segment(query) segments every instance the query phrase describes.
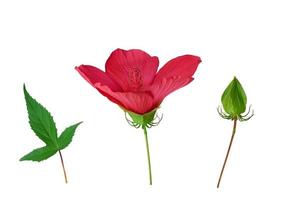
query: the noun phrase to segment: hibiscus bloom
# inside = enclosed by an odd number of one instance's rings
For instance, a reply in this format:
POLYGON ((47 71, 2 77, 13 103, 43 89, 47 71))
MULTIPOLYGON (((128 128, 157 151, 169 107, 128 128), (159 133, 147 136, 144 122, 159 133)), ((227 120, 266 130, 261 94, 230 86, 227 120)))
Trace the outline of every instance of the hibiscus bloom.
POLYGON ((134 49, 132 50, 126 50, 118 49, 112 52, 105 64, 105 72, 104 72, 97 68, 89 65, 81 65, 75 69, 81 74, 81 76, 85 79, 103 95, 107 97, 111 101, 117 104, 126 110, 142 115, 150 112, 156 108, 158 108, 165 97, 174 91, 190 83, 194 79, 192 77, 196 70, 198 65, 201 61, 200 57, 189 55, 185 55, 174 58, 168 62, 157 72, 159 62, 158 57, 152 56, 141 50, 134 49))
POLYGON ((142 127, 145 135, 149 168, 150 184, 152 184, 151 168, 148 141, 146 129, 158 123, 153 123, 155 113, 165 97, 174 91, 185 86, 190 83, 193 79, 192 77, 201 61, 200 57, 191 55, 183 55, 175 58, 169 61, 157 72, 159 63, 158 57, 152 56, 141 50, 136 49, 128 50, 117 49, 111 53, 105 64, 105 73, 96 67, 88 65, 81 65, 75 69, 80 73, 80 75, 99 91, 102 95, 106 96, 109 100, 118 105, 128 113, 132 119, 131 125, 137 127, 142 127))

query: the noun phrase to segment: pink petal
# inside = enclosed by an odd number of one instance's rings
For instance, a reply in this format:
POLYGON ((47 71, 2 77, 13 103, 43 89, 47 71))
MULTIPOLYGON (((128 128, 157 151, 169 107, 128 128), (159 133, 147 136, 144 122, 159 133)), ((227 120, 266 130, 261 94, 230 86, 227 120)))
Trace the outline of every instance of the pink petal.
POLYGON ((163 101, 165 97, 176 90, 181 88, 185 86, 191 82, 192 80, 193 82, 193 78, 191 78, 185 79, 180 76, 176 76, 178 77, 171 77, 167 79, 165 78, 162 79, 160 83, 159 80, 157 83, 152 85, 150 88, 151 93, 153 94, 154 100, 154 104, 157 105, 156 107, 160 106, 161 102, 163 101))
POLYGON ((156 57, 152 57, 144 51, 135 49, 127 50, 118 49, 113 51, 106 62, 106 72, 121 86, 124 91, 133 91, 135 92, 144 90, 144 88, 151 84, 155 77, 159 63, 158 58, 156 57))
POLYGON ((190 83, 193 79, 192 75, 194 74, 201 60, 199 57, 195 56, 187 55, 183 55, 185 56, 180 56, 171 60, 162 67, 156 75, 155 79, 150 89, 154 97, 155 103, 156 104, 160 105, 160 104, 166 96, 178 89, 179 89, 190 83))
POLYGON ((180 76, 184 79, 188 79, 192 77, 196 70, 198 66, 201 61, 200 57, 196 56, 188 55, 184 55, 175 58, 167 62, 159 71, 156 75, 155 78, 154 83, 161 82, 163 78, 169 78, 175 76, 180 76))
POLYGON ((125 109, 139 114, 143 114, 149 112, 154 109, 153 100, 152 95, 148 92, 135 93, 129 92, 114 92, 107 86, 99 84, 101 83, 96 83, 95 86, 98 90, 99 91, 111 101, 117 104, 125 109))
POLYGON ((80 66, 75 68, 85 80, 86 80, 93 86, 97 83, 101 83, 102 85, 106 85, 114 91, 122 91, 121 87, 104 72, 97 68, 89 65, 80 65, 80 66))

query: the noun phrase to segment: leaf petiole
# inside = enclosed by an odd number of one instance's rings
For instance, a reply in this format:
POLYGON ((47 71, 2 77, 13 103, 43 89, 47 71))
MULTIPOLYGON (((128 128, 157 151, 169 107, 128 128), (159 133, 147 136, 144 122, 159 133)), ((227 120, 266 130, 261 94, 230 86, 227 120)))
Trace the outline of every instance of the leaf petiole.
POLYGON ((65 182, 67 185, 68 182, 66 170, 64 164, 64 162, 63 157, 61 152, 59 149, 58 153, 59 152, 61 162, 63 170, 65 182))

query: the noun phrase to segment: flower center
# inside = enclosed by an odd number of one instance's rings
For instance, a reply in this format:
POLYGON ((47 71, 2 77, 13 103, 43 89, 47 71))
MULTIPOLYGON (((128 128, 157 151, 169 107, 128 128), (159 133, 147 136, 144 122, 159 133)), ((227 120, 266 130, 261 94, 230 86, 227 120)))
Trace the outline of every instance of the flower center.
POLYGON ((129 86, 130 89, 134 91, 135 91, 139 90, 142 86, 143 85, 142 74, 140 70, 136 67, 128 67, 129 86))

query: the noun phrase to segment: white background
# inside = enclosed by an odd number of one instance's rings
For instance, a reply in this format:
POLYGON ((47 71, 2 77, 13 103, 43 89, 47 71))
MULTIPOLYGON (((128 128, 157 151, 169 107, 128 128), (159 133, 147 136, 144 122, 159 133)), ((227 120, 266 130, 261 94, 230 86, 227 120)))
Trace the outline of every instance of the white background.
POLYGON ((110 0, 96 1, 30 1, 1 0, 0 5, 0 123, 0 158, 0 199, 121 199, 125 200, 130 199, 194 199, 281 199, 281 168, 280 91, 281 13, 278 1, 245 1, 208 0, 180 1, 148 1, 110 0), (91 64, 103 69, 108 55, 116 48, 130 49, 135 48, 143 49, 152 55, 159 56, 161 66, 170 59, 183 54, 193 54, 201 57, 202 61, 191 84, 170 95, 163 103, 159 112, 164 114, 164 119, 158 127, 149 130, 153 176, 153 186, 148 186, 147 162, 143 132, 127 125, 122 111, 114 104, 110 102, 80 77, 73 67, 82 64, 91 64), (23 83, 26 83, 28 91, 53 114, 59 131, 70 125, 79 121, 85 121, 78 129, 71 145, 63 153, 70 183, 65 186, 58 154, 42 163, 18 162, 20 157, 43 144, 30 129, 22 89, 23 83), (216 188, 217 180, 231 135, 232 123, 219 117, 215 109, 220 103, 221 94, 235 74, 243 85, 248 97, 248 103, 252 105, 256 114, 250 121, 238 124, 237 133, 220 188, 216 188))

